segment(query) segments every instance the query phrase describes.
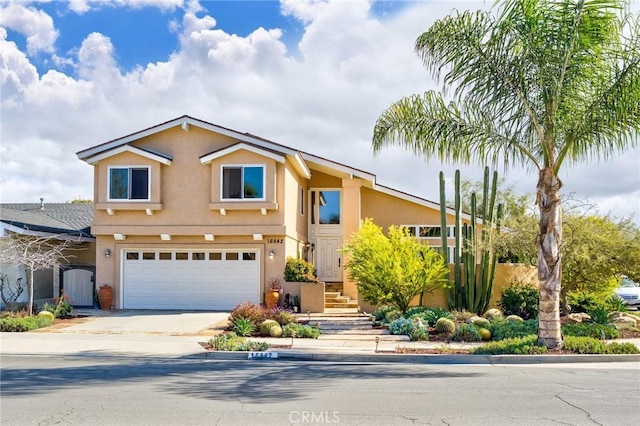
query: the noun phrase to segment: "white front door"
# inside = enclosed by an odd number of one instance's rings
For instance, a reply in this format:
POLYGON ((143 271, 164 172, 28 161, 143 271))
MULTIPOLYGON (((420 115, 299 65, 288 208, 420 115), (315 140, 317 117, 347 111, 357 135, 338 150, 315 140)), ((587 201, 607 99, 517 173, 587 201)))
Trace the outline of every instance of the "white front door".
POLYGON ((313 189, 310 195, 310 210, 309 241, 314 244, 314 261, 318 278, 326 282, 342 282, 343 278, 342 271, 342 255, 339 251, 342 247, 342 230, 341 191, 337 189, 329 189, 325 190, 313 189))
POLYGON ((316 271, 319 279, 326 282, 342 282, 342 256, 339 251, 342 247, 342 236, 322 236, 317 238, 316 249, 317 256, 316 271))

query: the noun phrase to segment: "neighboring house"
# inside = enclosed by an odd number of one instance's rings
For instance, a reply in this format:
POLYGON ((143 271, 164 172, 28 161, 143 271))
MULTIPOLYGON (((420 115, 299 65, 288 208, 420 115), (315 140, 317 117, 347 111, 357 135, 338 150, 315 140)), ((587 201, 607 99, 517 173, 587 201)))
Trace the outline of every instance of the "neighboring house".
POLYGON ((361 219, 372 218, 379 226, 408 225, 415 234, 434 246, 441 245, 439 204, 377 184, 373 174, 249 134, 236 131, 187 116, 184 116, 78 152, 78 158, 94 166, 94 216, 91 231, 97 242, 97 287, 106 284, 114 287, 114 307, 118 309, 229 309, 243 301, 262 302, 266 283, 272 278, 282 278, 286 256, 307 258, 315 263, 318 277, 357 301, 357 286, 348 281, 340 249, 351 234, 358 230, 361 219))
MULTIPOLYGON (((95 267, 95 238, 89 233, 93 215, 93 204, 45 203, 42 199, 40 203, 0 203, 0 236, 7 237, 13 233, 28 236, 48 238, 61 241, 70 240, 78 242, 65 255, 69 260, 51 269, 34 271, 34 302, 38 304, 50 301, 64 292, 75 306, 93 306, 94 294, 93 296, 95 267)), ((25 302, 29 299, 26 287, 29 274, 23 265, 8 265, 2 264, 2 273, 12 285, 20 278, 26 288, 17 301, 25 302)))

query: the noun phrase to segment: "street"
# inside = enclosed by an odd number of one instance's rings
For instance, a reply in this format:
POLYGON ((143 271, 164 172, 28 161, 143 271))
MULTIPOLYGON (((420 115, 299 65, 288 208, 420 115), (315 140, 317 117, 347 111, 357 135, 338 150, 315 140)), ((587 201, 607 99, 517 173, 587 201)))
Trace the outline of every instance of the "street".
POLYGON ((460 425, 549 425, 558 423, 576 425, 623 425, 636 424, 640 415, 640 376, 638 363, 579 364, 509 366, 369 364, 290 362, 277 360, 247 361, 217 361, 202 359, 152 359, 125 357, 68 357, 2 356, 1 397, 1 424, 6 425, 41 425, 64 424, 89 425, 198 425, 361 424, 370 425, 437 424, 460 425))

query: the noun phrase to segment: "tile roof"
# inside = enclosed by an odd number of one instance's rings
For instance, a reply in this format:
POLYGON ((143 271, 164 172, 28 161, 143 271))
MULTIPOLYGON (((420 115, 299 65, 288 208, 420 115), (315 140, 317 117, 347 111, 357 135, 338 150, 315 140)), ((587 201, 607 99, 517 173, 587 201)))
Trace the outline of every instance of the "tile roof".
POLYGON ((40 203, 0 203, 0 221, 18 227, 35 231, 80 235, 84 237, 91 237, 90 229, 93 218, 93 214, 94 208, 93 204, 53 203, 45 203, 42 209, 40 203))

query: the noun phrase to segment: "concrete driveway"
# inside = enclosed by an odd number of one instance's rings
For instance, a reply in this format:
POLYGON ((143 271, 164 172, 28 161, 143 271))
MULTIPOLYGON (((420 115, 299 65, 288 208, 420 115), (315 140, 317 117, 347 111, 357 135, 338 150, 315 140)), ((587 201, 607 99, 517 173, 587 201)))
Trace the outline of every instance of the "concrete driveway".
POLYGON ((128 311, 110 311, 86 310, 77 313, 88 316, 57 331, 68 333, 114 334, 144 334, 198 336, 209 336, 217 334, 227 326, 228 312, 173 311, 132 310, 128 311))

